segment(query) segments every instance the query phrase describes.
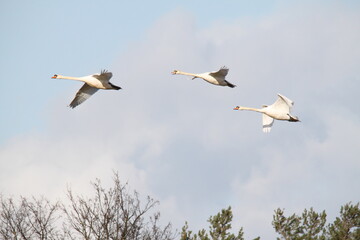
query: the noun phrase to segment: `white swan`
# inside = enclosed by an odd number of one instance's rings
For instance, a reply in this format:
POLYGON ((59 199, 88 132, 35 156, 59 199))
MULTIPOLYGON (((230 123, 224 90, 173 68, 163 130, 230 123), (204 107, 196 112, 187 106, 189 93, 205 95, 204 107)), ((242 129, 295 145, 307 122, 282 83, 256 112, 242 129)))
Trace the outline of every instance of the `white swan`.
POLYGON ((197 74, 183 72, 178 70, 175 70, 171 73, 174 75, 178 74, 192 76, 194 77, 191 79, 200 78, 212 84, 217 85, 224 86, 228 86, 232 88, 236 87, 236 85, 229 83, 225 78, 228 73, 229 69, 224 66, 220 70, 213 72, 209 72, 197 74))
POLYGON ((261 109, 244 107, 238 106, 235 107, 234 110, 248 110, 263 113, 263 132, 267 133, 270 132, 272 126, 274 121, 274 119, 280 120, 284 120, 292 122, 296 122, 301 121, 296 117, 291 115, 290 112, 294 102, 286 97, 280 94, 278 94, 278 98, 274 104, 268 106, 264 105, 261 109))
POLYGON ((95 74, 87 76, 81 77, 71 77, 59 75, 56 74, 51 78, 56 79, 67 79, 80 81, 85 82, 84 84, 76 94, 75 98, 72 101, 69 106, 69 107, 74 108, 86 100, 94 94, 99 89, 111 89, 118 90, 122 88, 111 83, 109 81, 112 76, 112 73, 105 70, 104 70, 99 74, 95 74))

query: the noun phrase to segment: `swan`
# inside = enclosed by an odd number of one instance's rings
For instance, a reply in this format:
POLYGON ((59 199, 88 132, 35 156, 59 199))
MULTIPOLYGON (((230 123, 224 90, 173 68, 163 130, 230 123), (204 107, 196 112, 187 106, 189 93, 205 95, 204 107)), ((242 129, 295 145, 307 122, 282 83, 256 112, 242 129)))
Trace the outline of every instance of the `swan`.
POLYGON ((212 84, 222 86, 227 86, 233 88, 237 86, 233 84, 228 82, 225 78, 228 73, 229 69, 224 66, 217 71, 212 72, 208 72, 204 73, 196 74, 184 72, 177 70, 175 70, 171 73, 174 75, 178 74, 183 75, 193 76, 192 80, 193 79, 198 78, 201 78, 206 81, 212 84))
POLYGON ((118 90, 122 88, 113 84, 109 81, 112 76, 112 73, 107 71, 108 70, 102 70, 100 74, 95 74, 87 76, 81 77, 74 77, 64 76, 56 74, 51 78, 54 79, 67 79, 80 81, 84 82, 84 85, 80 88, 75 97, 70 104, 69 107, 74 108, 86 100, 90 97, 100 89, 109 89, 118 90))
POLYGON ((291 109, 294 104, 294 102, 288 98, 280 94, 278 94, 278 99, 273 104, 268 106, 264 105, 263 105, 261 109, 253 108, 238 106, 235 107, 234 110, 245 110, 254 111, 262 113, 263 128, 263 132, 267 133, 270 132, 272 126, 274 121, 274 119, 279 120, 283 120, 293 122, 297 122, 301 121, 296 116, 292 116, 290 113, 291 109))

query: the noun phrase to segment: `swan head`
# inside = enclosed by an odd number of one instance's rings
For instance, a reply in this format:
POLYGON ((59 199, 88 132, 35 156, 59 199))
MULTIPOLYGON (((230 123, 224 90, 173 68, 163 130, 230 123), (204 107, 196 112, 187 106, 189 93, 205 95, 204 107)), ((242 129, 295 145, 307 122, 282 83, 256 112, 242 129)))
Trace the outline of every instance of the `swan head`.
POLYGON ((170 73, 174 75, 179 73, 179 71, 177 70, 175 70, 170 73))
POLYGON ((58 78, 58 75, 56 74, 55 73, 53 77, 50 78, 54 79, 58 78))
POLYGON ((240 110, 240 106, 235 106, 237 107, 233 108, 233 110, 240 110))

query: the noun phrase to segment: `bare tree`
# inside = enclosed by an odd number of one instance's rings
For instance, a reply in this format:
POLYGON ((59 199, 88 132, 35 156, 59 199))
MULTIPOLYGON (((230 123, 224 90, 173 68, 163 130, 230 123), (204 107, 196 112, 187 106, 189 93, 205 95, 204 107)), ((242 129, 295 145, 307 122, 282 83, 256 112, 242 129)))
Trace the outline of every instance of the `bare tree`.
POLYGON ((59 208, 59 203, 52 204, 47 200, 43 198, 39 200, 33 199, 33 201, 28 201, 23 198, 24 203, 28 210, 25 214, 26 214, 28 222, 33 232, 37 239, 46 240, 55 240, 61 238, 55 222, 58 217, 56 216, 56 212, 59 208))
POLYGON ((154 212, 153 209, 159 202, 149 197, 140 202, 139 194, 136 191, 130 192, 127 184, 121 185, 118 174, 114 174, 114 187, 107 190, 102 187, 100 180, 96 180, 92 185, 94 189, 94 196, 89 198, 77 196, 69 189, 68 194, 69 201, 68 205, 57 203, 53 204, 44 198, 37 199, 35 198, 27 199, 22 196, 17 204, 12 198, 5 199, 0 194, 0 240, 50 240, 81 239, 91 240, 95 239, 100 240, 108 239, 125 240, 167 240, 174 239, 176 235, 172 233, 170 222, 164 228, 159 225, 160 215, 158 212, 154 212))
POLYGON ((22 239, 26 240, 37 239, 43 240, 48 239, 54 240, 57 239, 61 239, 60 235, 55 226, 56 216, 56 212, 59 208, 59 203, 52 204, 47 200, 43 198, 37 201, 34 197, 31 201, 21 196, 19 204, 16 204, 12 198, 5 199, 1 196, 0 215, 0 237, 5 240, 10 239, 22 239))
POLYGON ((25 207, 23 201, 20 202, 19 206, 16 205, 11 198, 5 199, 1 196, 1 212, 0 217, 1 221, 0 230, 0 234, 3 239, 30 239, 31 235, 31 231, 26 221, 25 207))
POLYGON ((92 183, 96 195, 92 198, 86 198, 74 195, 70 189, 68 191, 68 197, 70 201, 70 206, 63 205, 62 209, 67 217, 65 225, 65 229, 73 229, 74 231, 67 231, 67 236, 74 240, 76 236, 81 236, 82 239, 90 240, 95 239, 115 239, 128 240, 157 239, 161 240, 174 239, 175 237, 171 232, 171 227, 170 223, 163 228, 159 227, 159 213, 155 213, 148 221, 145 221, 145 214, 159 202, 147 196, 144 204, 140 204, 139 194, 135 191, 131 193, 128 188, 127 184, 121 185, 118 174, 114 174, 114 187, 106 191, 101 185, 100 179, 92 183))

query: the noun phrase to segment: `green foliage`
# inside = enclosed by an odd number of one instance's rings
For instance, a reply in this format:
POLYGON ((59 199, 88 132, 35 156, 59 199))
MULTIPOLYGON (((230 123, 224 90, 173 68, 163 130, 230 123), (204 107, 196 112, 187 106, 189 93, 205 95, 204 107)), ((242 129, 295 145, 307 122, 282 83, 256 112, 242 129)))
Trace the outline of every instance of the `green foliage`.
MULTIPOLYGON (((360 240, 360 215, 359 202, 355 205, 349 203, 341 207, 340 214, 333 223, 326 226, 326 215, 325 210, 319 213, 315 212, 313 208, 309 210, 305 209, 301 215, 293 214, 287 217, 284 214, 284 210, 279 208, 274 212, 272 224, 276 232, 281 236, 276 239, 281 240, 360 240)), ((210 217, 208 221, 210 224, 209 231, 203 229, 194 234, 189 228, 187 221, 182 229, 180 240, 244 240, 244 233, 242 227, 237 234, 230 233, 232 227, 231 224, 233 216, 230 206, 226 209, 224 209, 216 215, 210 217)), ((253 240, 260 240, 260 237, 259 237, 253 240)))
POLYGON ((284 217, 284 211, 280 209, 277 209, 274 214, 272 223, 276 231, 281 237, 276 239, 295 240, 360 240, 360 215, 359 202, 355 206, 349 203, 341 207, 340 214, 333 223, 325 227, 326 221, 326 214, 324 210, 322 213, 316 213, 311 207, 309 211, 305 209, 301 216, 296 215, 294 214, 288 217, 284 217))
POLYGON ((340 213, 340 217, 337 217, 333 224, 329 224, 327 234, 327 239, 332 240, 360 240, 360 215, 359 202, 355 205, 349 203, 341 207, 340 213))
MULTIPOLYGON (((222 209, 221 212, 214 216, 211 216, 208 221, 210 223, 209 232, 204 229, 200 230, 197 234, 193 234, 193 232, 188 229, 188 224, 189 223, 185 222, 185 226, 182 229, 181 240, 244 240, 243 234, 243 230, 241 227, 237 234, 230 233, 231 228, 231 224, 233 217, 231 206, 226 209, 222 209)), ((256 238, 258 240, 261 238, 256 238)))
POLYGON ((229 208, 221 210, 221 212, 214 216, 210 217, 209 221, 211 225, 210 226, 210 233, 211 239, 216 240, 239 240, 243 239, 243 234, 242 227, 240 230, 237 236, 235 238, 235 235, 228 232, 231 228, 231 223, 233 216, 231 209, 231 207, 227 207, 229 208))
POLYGON ((316 213, 311 207, 309 211, 305 209, 301 217, 295 214, 288 217, 284 217, 284 211, 280 209, 276 210, 274 215, 272 224, 276 232, 282 236, 276 239, 295 240, 324 240, 324 228, 326 221, 326 214, 324 210, 322 213, 316 213))

